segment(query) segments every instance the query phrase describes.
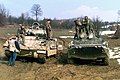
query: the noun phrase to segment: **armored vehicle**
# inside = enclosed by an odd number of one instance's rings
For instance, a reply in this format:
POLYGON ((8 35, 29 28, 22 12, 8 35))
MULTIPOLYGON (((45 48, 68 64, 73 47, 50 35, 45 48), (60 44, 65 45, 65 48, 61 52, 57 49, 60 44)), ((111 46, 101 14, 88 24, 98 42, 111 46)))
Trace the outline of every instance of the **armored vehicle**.
POLYGON ((100 38, 95 37, 93 33, 89 35, 89 39, 83 37, 82 39, 76 40, 71 41, 70 45, 69 46, 67 56, 68 54, 68 63, 73 63, 75 59, 80 60, 84 60, 91 61, 97 63, 97 62, 104 65, 108 65, 108 55, 107 44, 108 46, 107 42, 105 42, 100 38))
MULTIPOLYGON (((61 52, 63 48, 62 49, 62 45, 59 45, 56 38, 52 38, 51 40, 46 40, 46 31, 43 26, 36 22, 34 22, 32 26, 33 27, 31 27, 27 29, 27 28, 25 29, 26 33, 24 36, 24 44, 22 43, 22 39, 19 39, 20 47, 20 53, 19 51, 18 56, 23 56, 32 57, 45 60, 46 58, 51 56, 53 55, 57 55, 61 52)), ((4 45, 5 53, 5 54, 8 58, 10 53, 8 41, 8 39, 4 45)))

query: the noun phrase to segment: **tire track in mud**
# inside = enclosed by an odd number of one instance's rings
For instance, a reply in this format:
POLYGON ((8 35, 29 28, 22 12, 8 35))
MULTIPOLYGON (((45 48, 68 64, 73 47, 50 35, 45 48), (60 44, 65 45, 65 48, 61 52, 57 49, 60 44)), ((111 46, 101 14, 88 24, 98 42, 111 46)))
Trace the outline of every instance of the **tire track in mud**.
POLYGON ((31 63, 32 62, 24 62, 16 61, 16 65, 14 67, 8 66, 5 64, 0 64, 0 72, 1 72, 0 76, 4 77, 3 78, 2 80, 66 80, 64 79, 69 80, 67 79, 72 80, 79 80, 94 79, 92 80, 96 79, 99 80, 97 79, 106 80, 112 80, 113 78, 116 79, 120 78, 119 73, 120 75, 120 71, 117 71, 120 69, 119 65, 117 65, 113 63, 112 62, 114 61, 111 61, 111 65, 107 66, 100 66, 81 65, 67 64, 63 65, 61 64, 49 63, 49 62, 44 64, 40 64, 35 62, 31 63))
POLYGON ((30 72, 33 64, 29 63, 18 62, 17 60, 17 64, 14 66, 16 67, 15 70, 16 74, 15 72, 15 79, 19 79, 18 80, 22 78, 23 80, 26 79, 28 79, 26 78, 30 76, 28 76, 29 70, 30 72))
MULTIPOLYGON (((14 67, 8 66, 7 65, 7 61, 2 60, 2 62, 4 62, 5 63, 0 63, 0 80, 96 80, 94 79, 99 80, 107 80, 120 79, 120 70, 119 72, 120 68, 120 65, 118 65, 116 60, 112 60, 111 58, 110 63, 110 65, 108 66, 91 65, 83 64, 85 65, 66 64, 62 65, 64 64, 57 63, 57 59, 53 58, 49 58, 45 64, 40 64, 36 62, 26 62, 16 61, 16 65, 14 67)), ((2 56, 1 53, 0 56, 2 56)))

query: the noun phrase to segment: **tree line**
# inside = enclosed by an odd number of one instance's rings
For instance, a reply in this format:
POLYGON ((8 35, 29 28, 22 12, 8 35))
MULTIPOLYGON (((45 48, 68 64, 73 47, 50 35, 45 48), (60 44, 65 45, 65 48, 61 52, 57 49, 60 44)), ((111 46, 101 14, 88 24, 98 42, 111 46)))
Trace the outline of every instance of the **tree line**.
MULTIPOLYGON (((44 20, 39 20, 39 16, 42 16, 43 12, 40 5, 38 4, 34 4, 31 9, 31 14, 32 12, 33 16, 35 16, 35 19, 34 19, 31 17, 30 17, 28 12, 24 13, 21 13, 21 16, 17 17, 10 15, 8 10, 3 6, 5 5, 0 4, 0 26, 8 25, 12 25, 16 23, 16 24, 20 24, 27 25, 31 26, 33 22, 37 21, 38 22, 41 24, 45 25, 45 22, 46 18, 42 19, 44 20)), ((59 20, 55 18, 53 19, 52 20, 52 25, 51 23, 52 27, 52 28, 63 29, 70 29, 74 27, 75 26, 74 24, 74 20, 77 18, 69 19, 65 19, 59 20)), ((95 27, 93 27, 97 30, 101 28, 101 26, 106 25, 106 23, 108 24, 108 22, 103 22, 101 22, 103 21, 99 19, 99 17, 95 18, 93 18, 92 21, 95 27)))

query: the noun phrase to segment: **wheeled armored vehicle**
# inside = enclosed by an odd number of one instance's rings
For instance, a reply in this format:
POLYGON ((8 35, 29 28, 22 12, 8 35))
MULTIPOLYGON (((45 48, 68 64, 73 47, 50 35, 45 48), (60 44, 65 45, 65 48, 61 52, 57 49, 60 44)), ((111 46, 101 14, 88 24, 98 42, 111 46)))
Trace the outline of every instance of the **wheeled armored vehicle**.
POLYGON ((87 60, 97 63, 105 65, 108 65, 109 60, 108 57, 108 51, 107 46, 108 48, 108 43, 104 41, 100 38, 95 37, 94 34, 90 34, 93 36, 91 38, 87 39, 83 37, 83 38, 79 40, 75 40, 71 41, 70 45, 69 46, 67 56, 68 54, 68 63, 73 63, 75 59, 80 60, 87 60))

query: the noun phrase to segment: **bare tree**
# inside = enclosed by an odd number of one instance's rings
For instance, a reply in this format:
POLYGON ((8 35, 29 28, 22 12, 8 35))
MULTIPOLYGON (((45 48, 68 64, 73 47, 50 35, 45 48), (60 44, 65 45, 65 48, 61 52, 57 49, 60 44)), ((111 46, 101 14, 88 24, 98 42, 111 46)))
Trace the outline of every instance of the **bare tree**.
POLYGON ((4 24, 6 17, 6 10, 4 6, 5 5, 1 5, 0 3, 0 25, 4 25, 4 24))
POLYGON ((25 24, 25 25, 29 25, 28 24, 29 20, 28 22, 29 18, 29 13, 27 11, 25 14, 24 12, 25 24))
POLYGON ((5 17, 6 14, 6 10, 4 6, 5 5, 1 5, 0 3, 0 14, 4 15, 5 17))
POLYGON ((24 24, 25 20, 25 16, 24 13, 21 13, 21 15, 18 19, 18 20, 20 24, 24 24))
POLYGON ((26 20, 29 18, 29 13, 27 12, 23 14, 25 15, 24 16, 26 20))
POLYGON ((95 17, 97 18, 93 18, 93 20, 92 20, 94 25, 93 28, 95 30, 97 38, 98 36, 99 38, 99 32, 101 28, 103 25, 102 19, 101 21, 99 17, 95 17))
POLYGON ((43 13, 41 9, 41 6, 38 4, 34 4, 31 9, 31 13, 36 17, 36 21, 38 21, 38 16, 42 16, 42 12, 43 13))

